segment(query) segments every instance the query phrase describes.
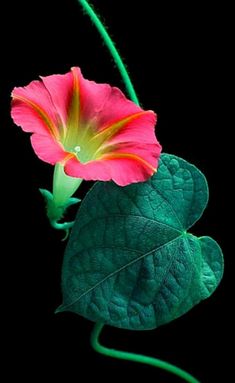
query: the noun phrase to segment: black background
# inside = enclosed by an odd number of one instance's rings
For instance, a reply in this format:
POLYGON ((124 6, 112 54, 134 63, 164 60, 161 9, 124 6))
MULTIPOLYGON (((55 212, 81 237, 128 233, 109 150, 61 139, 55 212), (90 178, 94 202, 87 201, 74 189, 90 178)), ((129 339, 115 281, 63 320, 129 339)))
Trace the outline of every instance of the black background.
MULTIPOLYGON (((110 382, 113 378, 128 379, 129 372, 136 378, 162 383, 181 382, 175 377, 147 366, 104 358, 90 350, 89 339, 92 323, 71 313, 53 314, 55 308, 61 303, 60 274, 65 243, 61 241, 61 234, 50 228, 45 215, 42 199, 38 191, 38 187, 51 188, 53 167, 38 160, 31 148, 28 136, 15 126, 9 117, 10 93, 13 87, 26 85, 38 76, 68 72, 71 66, 80 66, 86 78, 115 85, 125 90, 119 74, 97 32, 87 17, 83 15, 76 0, 28 2, 22 1, 2 5, 1 16, 6 25, 1 25, 1 117, 2 141, 1 184, 4 233, 2 243, 2 318, 7 320, 3 330, 3 337, 7 340, 3 349, 9 364, 8 377, 15 373, 26 380, 34 381, 38 378, 56 380, 63 376, 66 382, 94 379, 110 382)), ((127 65, 143 108, 156 110, 158 117, 157 135, 165 152, 174 153, 195 164, 207 177, 210 189, 210 203, 203 216, 193 229, 194 234, 211 236, 219 242, 225 253, 225 276, 219 288, 209 300, 203 302, 181 318, 154 331, 134 332, 106 327, 102 337, 103 343, 111 347, 155 356, 171 362, 191 372, 204 383, 230 381, 225 358, 229 356, 228 347, 232 334, 230 328, 232 316, 227 307, 231 293, 229 289, 232 277, 231 250, 228 245, 229 224, 225 224, 232 209, 228 194, 232 188, 227 176, 229 132, 231 127, 226 120, 228 110, 225 87, 228 77, 226 34, 224 27, 229 11, 218 7, 197 3, 146 2, 94 0, 94 4, 105 21, 127 65)), ((78 194, 82 198, 92 183, 84 183, 78 194)))

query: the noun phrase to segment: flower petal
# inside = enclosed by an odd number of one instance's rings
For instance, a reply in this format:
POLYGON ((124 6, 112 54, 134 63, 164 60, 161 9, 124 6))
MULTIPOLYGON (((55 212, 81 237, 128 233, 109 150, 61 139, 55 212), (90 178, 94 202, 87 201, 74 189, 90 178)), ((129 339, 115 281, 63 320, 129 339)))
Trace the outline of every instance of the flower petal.
POLYGON ((107 163, 107 162, 101 160, 86 162, 88 163, 82 163, 78 161, 75 157, 73 157, 65 163, 65 167, 64 169, 66 174, 72 177, 81 178, 85 180, 94 180, 107 181, 111 180, 111 176, 109 167, 107 163))
POLYGON ((73 96, 74 84, 73 76, 71 72, 64 75, 54 75, 43 77, 41 78, 44 84, 50 95, 57 112, 60 116, 63 126, 65 127, 67 122, 71 101, 73 96))
POLYGON ((86 180, 96 180, 105 181, 112 180, 122 187, 134 182, 141 182, 146 181, 149 177, 153 175, 156 170, 161 149, 160 145, 155 144, 146 146, 145 148, 141 148, 140 145, 132 146, 127 143, 118 148, 117 150, 102 156, 100 159, 85 163, 81 163, 75 158, 70 159, 65 165, 65 173, 73 177, 82 178, 86 180), (129 152, 123 152, 123 150, 129 150, 129 152))
POLYGON ((144 161, 140 157, 128 154, 121 155, 116 157, 116 159, 114 155, 106 158, 104 161, 108 162, 110 170, 111 178, 114 182, 120 186, 125 186, 129 184, 139 182, 143 182, 153 175, 156 170, 151 167, 144 161))
POLYGON ((115 124, 128 117, 130 117, 134 114, 142 113, 144 110, 133 102, 127 99, 123 93, 119 89, 115 87, 111 87, 109 96, 104 104, 102 109, 97 117, 97 121, 99 130, 105 129, 114 124, 115 124))
POLYGON ((117 144, 120 142, 128 142, 153 143, 157 143, 155 134, 156 114, 152 111, 142 111, 131 116, 127 117, 99 132, 92 137, 92 142, 98 142, 100 147, 101 152, 103 146, 117 144))
POLYGON ((46 136, 39 134, 35 133, 30 137, 31 139, 31 143, 34 150, 37 156, 42 160, 53 165, 64 160, 68 154, 68 153, 64 151, 63 147, 56 141, 55 141, 53 137, 49 135, 44 135, 46 136))
POLYGON ((146 143, 141 144, 137 142, 123 142, 113 146, 107 147, 106 146, 106 150, 101 157, 97 158, 102 160, 104 159, 131 158, 136 159, 136 161, 145 165, 154 171, 156 171, 158 164, 158 160, 160 156, 161 150, 161 146, 156 140, 153 144, 144 144, 146 143))
POLYGON ((155 127, 157 120, 156 114, 152 111, 147 111, 138 114, 135 118, 131 119, 125 124, 113 135, 111 139, 111 143, 124 142, 130 142, 151 143, 155 143, 157 142, 155 134, 155 127))
POLYGON ((22 128, 25 132, 36 132, 44 135, 48 134, 58 138, 59 134, 57 126, 58 126, 58 122, 57 115, 56 111, 49 94, 47 90, 43 84, 39 81, 32 81, 28 86, 24 87, 14 88, 12 95, 13 98, 11 115, 15 123, 22 128))
POLYGON ((89 122, 92 120, 95 124, 97 130, 103 129, 120 120, 135 113, 142 112, 142 109, 134 103, 126 98, 120 90, 107 84, 100 84, 84 79, 79 68, 73 68, 73 72, 77 73, 79 85, 80 107, 81 118, 83 122, 89 122))
POLYGON ((96 119, 99 114, 103 109, 110 95, 112 89, 110 85, 106 84, 99 84, 93 81, 85 80, 79 68, 73 68, 74 72, 78 77, 79 86, 80 104, 80 110, 82 122, 86 123, 96 119))

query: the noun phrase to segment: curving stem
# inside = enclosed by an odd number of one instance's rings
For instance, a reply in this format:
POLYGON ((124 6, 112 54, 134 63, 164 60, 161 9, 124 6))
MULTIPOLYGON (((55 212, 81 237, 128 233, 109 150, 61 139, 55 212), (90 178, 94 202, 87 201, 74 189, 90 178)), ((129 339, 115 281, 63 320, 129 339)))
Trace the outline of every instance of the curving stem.
MULTIPOLYGON (((191 375, 183 370, 175 366, 161 360, 146 356, 107 348, 103 346, 99 343, 99 336, 104 326, 105 325, 101 323, 96 323, 91 335, 91 344, 94 349, 98 352, 109 357, 128 360, 132 361, 146 364, 154 366, 165 370, 180 377, 185 381, 189 383, 201 383, 191 375)), ((129 75, 120 55, 108 33, 106 29, 97 15, 87 0, 78 0, 79 3, 90 18, 96 27, 110 52, 110 53, 114 60, 121 75, 125 85, 128 93, 132 101, 139 105, 139 101, 135 91, 129 75)))
POLYGON ((85 0, 78 0, 83 9, 87 14, 96 27, 110 52, 111 55, 120 73, 129 95, 130 99, 138 105, 139 105, 139 101, 137 96, 133 85, 127 70, 119 53, 114 43, 110 37, 106 29, 97 15, 89 3, 85 0))
POLYGON ((167 362, 151 357, 139 354, 131 353, 107 348, 99 343, 99 337, 104 325, 103 323, 96 323, 93 329, 90 340, 92 346, 94 350, 106 356, 114 358, 127 360, 131 361, 145 364, 153 366, 167 371, 173 374, 178 376, 188 383, 201 383, 190 374, 179 368, 167 362))

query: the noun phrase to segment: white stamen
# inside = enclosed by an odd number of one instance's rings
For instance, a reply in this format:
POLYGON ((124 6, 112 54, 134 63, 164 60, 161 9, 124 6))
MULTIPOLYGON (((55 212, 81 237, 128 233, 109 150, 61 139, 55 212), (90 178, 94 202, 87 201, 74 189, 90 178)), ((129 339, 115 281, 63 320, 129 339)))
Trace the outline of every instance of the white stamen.
POLYGON ((80 146, 76 146, 74 149, 76 153, 79 153, 81 149, 80 146))

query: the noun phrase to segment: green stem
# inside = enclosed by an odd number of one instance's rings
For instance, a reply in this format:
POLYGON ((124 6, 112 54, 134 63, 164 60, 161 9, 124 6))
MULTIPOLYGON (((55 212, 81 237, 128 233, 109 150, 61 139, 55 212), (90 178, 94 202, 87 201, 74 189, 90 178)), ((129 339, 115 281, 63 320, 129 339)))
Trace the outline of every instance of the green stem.
MULTIPOLYGON (((105 325, 101 323, 96 323, 91 335, 91 344, 94 350, 106 356, 121 359, 142 363, 154 366, 165 370, 171 373, 180 377, 184 380, 189 383, 201 383, 191 375, 183 370, 175 366, 161 360, 146 356, 107 348, 103 346, 99 343, 99 336, 104 326, 105 325)), ((84 10, 88 15, 98 30, 113 58, 121 75, 125 85, 128 93, 132 101, 139 105, 139 101, 135 91, 129 75, 125 66, 118 51, 115 46, 112 40, 108 34, 106 29, 96 14, 93 9, 86 0, 78 0, 80 4, 84 10)))
POLYGON ((105 324, 100 323, 96 323, 93 329, 91 336, 91 344, 94 350, 106 356, 121 359, 128 360, 140 363, 151 365, 165 370, 173 374, 178 376, 188 383, 201 383, 191 375, 183 370, 173 365, 161 360, 151 357, 146 356, 139 354, 131 353, 107 348, 103 346, 99 343, 99 337, 102 330, 105 324))
POLYGON ((84 0, 78 0, 81 5, 92 21, 98 30, 105 43, 111 54, 123 79, 127 91, 132 101, 139 105, 139 101, 135 91, 129 75, 125 66, 118 51, 115 46, 106 29, 97 15, 89 4, 88 1, 84 0))

